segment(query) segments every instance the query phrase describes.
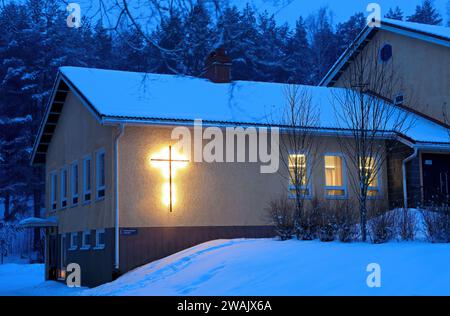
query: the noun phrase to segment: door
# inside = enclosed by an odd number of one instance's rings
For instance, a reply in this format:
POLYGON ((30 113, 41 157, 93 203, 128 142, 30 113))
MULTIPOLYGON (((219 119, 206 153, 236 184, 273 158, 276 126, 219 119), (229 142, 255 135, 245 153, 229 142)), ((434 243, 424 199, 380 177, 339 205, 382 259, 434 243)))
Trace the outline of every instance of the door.
POLYGON ((59 266, 60 267, 59 272, 58 278, 61 279, 65 279, 66 275, 66 268, 67 262, 66 264, 67 248, 67 241, 66 234, 61 234, 60 248, 60 252, 59 259, 60 259, 59 266))
POLYGON ((50 280, 56 280, 57 278, 57 235, 55 234, 49 234, 48 255, 49 274, 48 276, 50 280))
POLYGON ((423 154, 422 157, 423 183, 424 200, 425 204, 441 205, 450 203, 450 155, 442 154, 423 154))

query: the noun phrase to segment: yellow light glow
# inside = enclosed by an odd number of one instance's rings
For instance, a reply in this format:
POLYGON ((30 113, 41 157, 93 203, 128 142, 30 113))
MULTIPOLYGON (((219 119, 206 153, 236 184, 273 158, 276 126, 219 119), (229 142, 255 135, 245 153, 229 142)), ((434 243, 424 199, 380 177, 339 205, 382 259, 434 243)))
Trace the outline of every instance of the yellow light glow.
MULTIPOLYGON (((169 206, 170 204, 170 186, 169 182, 166 182, 163 186, 163 203, 165 206, 169 206)), ((176 192, 174 184, 172 182, 172 205, 175 205, 176 203, 176 192)))
POLYGON ((184 168, 188 166, 188 161, 185 156, 174 150, 170 147, 163 149, 154 155, 150 159, 150 163, 152 167, 160 169, 164 178, 167 180, 163 185, 162 190, 162 201, 165 206, 169 206, 172 212, 172 208, 176 203, 176 189, 174 183, 174 179, 177 171, 184 168), (170 180, 171 181, 172 189, 170 186, 170 180))
MULTIPOLYGON (((164 148, 159 152, 154 155, 150 157, 151 165, 152 167, 160 169, 165 179, 169 179, 170 175, 169 158, 169 148, 164 148)), ((172 177, 176 176, 177 171, 184 168, 188 166, 187 158, 183 155, 179 153, 172 149, 171 157, 172 161, 172 177)))

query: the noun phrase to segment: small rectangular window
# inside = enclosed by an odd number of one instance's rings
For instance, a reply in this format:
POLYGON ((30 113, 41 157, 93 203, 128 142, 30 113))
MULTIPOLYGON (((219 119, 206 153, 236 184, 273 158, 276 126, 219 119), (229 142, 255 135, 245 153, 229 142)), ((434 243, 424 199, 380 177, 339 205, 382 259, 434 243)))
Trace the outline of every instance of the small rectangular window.
POLYGON ((289 157, 289 188, 291 196, 295 196, 298 191, 304 197, 309 196, 310 192, 308 174, 307 159, 304 154, 290 154, 289 157))
POLYGON ((394 104, 398 106, 402 106, 404 102, 404 97, 403 93, 399 93, 395 96, 394 103, 394 104))
POLYGON ((89 156, 83 159, 83 198, 85 202, 89 202, 91 199, 91 157, 89 156))
POLYGON ((97 195, 97 199, 102 199, 105 195, 105 152, 106 151, 102 150, 98 152, 97 151, 96 160, 96 177, 97 191, 96 189, 97 195))
POLYGON ((344 173, 343 168, 344 170, 343 160, 341 156, 335 155, 326 155, 324 159, 325 163, 325 191, 327 197, 342 197, 346 196, 346 188, 344 182, 344 173))
POLYGON ((52 172, 50 175, 50 203, 52 211, 57 209, 57 174, 56 172, 52 172))
POLYGON ((81 249, 84 250, 86 250, 90 248, 91 246, 91 234, 89 230, 88 231, 84 231, 82 234, 82 245, 81 249))
POLYGON ((105 237, 105 230, 103 229, 100 229, 96 230, 96 244, 95 249, 104 249, 105 247, 106 242, 105 237))
POLYGON ((63 208, 67 207, 67 203, 68 187, 68 175, 67 168, 63 168, 62 170, 61 168, 61 177, 60 175, 61 187, 60 195, 61 201, 61 208, 63 208))
POLYGON ((71 166, 71 191, 72 205, 74 206, 78 204, 79 198, 78 189, 79 191, 79 173, 78 162, 73 162, 71 166))
POLYGON ((79 242, 78 239, 78 232, 74 232, 70 234, 70 246, 69 250, 76 250, 78 247, 79 242))

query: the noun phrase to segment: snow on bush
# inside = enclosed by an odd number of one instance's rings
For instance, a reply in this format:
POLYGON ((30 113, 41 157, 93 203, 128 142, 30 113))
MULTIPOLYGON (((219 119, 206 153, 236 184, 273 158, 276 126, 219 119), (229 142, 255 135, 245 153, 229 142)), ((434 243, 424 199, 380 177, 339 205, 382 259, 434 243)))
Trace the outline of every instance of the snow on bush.
POLYGON ((280 198, 273 200, 269 203, 268 212, 273 225, 277 234, 283 241, 291 239, 294 233, 294 208, 291 202, 287 198, 281 197, 280 198))
POLYGON ((436 207, 427 209, 422 211, 423 218, 425 226, 425 233, 428 241, 434 243, 450 243, 450 207, 448 206, 438 208, 436 207))

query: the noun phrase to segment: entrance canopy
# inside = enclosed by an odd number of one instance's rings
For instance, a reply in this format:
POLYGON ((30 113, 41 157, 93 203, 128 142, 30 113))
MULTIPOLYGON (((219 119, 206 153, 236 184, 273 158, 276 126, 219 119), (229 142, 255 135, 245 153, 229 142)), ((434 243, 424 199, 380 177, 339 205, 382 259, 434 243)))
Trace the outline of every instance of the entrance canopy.
POLYGON ((57 227, 57 219, 54 217, 43 218, 29 217, 19 222, 19 227, 24 228, 42 228, 53 227, 57 227))

